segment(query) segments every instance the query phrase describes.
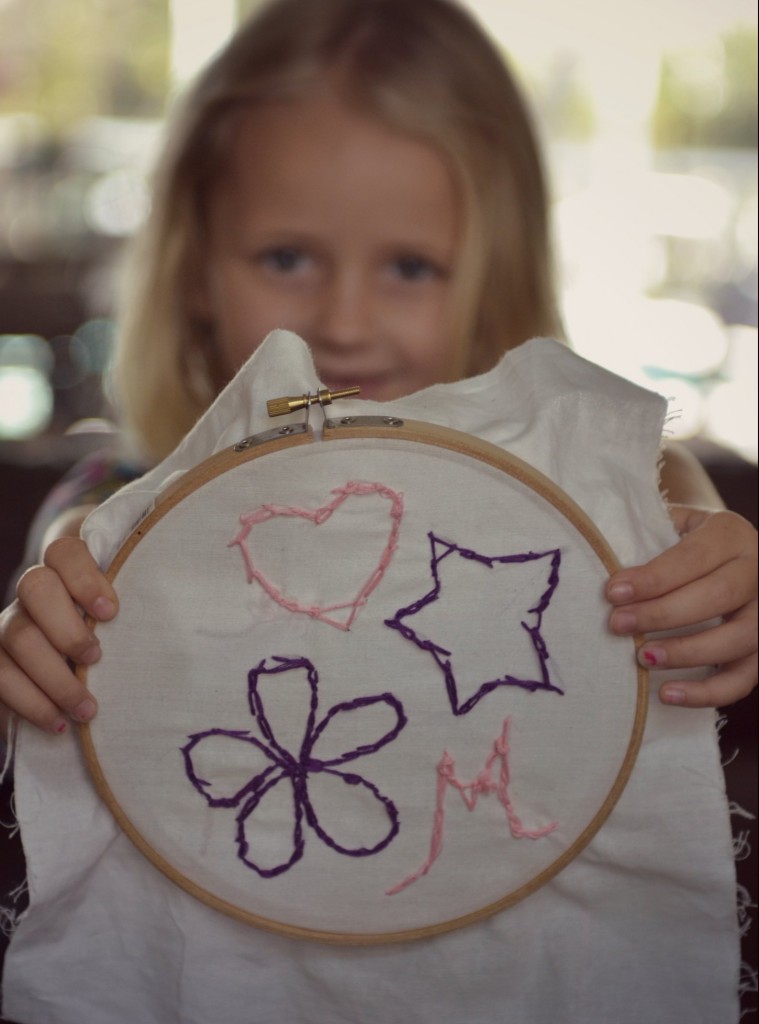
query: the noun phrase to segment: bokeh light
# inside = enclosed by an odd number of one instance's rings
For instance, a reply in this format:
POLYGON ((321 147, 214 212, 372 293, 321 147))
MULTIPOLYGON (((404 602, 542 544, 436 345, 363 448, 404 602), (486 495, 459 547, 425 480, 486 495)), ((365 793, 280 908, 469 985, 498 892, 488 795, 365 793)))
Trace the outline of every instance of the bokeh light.
POLYGON ((85 215, 88 224, 95 232, 116 238, 129 236, 140 226, 148 211, 149 205, 148 189, 144 178, 133 170, 122 168, 106 175, 95 182, 88 191, 85 203, 85 215))
POLYGON ((30 438, 42 433, 51 421, 54 401, 52 388, 46 374, 33 366, 0 365, 0 439, 17 441, 30 438))
POLYGON ((54 362, 54 356, 47 342, 38 335, 24 334, 7 334, 0 336, 0 367, 32 367, 44 374, 49 374, 52 370, 54 362))
POLYGON ((115 322, 106 318, 98 318, 86 322, 79 327, 71 339, 70 352, 72 361, 84 372, 88 374, 103 374, 109 365, 115 336, 115 322))

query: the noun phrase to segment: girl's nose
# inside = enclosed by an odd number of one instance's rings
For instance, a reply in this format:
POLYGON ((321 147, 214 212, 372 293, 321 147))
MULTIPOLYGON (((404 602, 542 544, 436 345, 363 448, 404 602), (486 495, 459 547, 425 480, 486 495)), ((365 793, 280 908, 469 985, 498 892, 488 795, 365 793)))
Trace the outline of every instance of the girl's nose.
POLYGON ((344 271, 333 274, 325 284, 317 305, 313 327, 314 342, 339 352, 363 348, 370 340, 372 312, 371 289, 364 276, 355 268, 348 268, 344 271))

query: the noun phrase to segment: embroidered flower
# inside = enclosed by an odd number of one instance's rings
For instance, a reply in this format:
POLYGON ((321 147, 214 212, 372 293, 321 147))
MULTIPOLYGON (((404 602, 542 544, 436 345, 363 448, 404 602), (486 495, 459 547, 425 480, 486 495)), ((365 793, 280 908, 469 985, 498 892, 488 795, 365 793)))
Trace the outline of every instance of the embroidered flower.
POLYGON ((319 677, 314 665, 306 658, 274 657, 268 667, 265 659, 248 673, 249 706, 262 739, 245 731, 213 729, 191 735, 182 750, 187 776, 211 807, 238 808, 236 838, 238 858, 264 878, 280 875, 302 858, 305 845, 304 822, 332 849, 347 856, 360 857, 376 854, 389 845, 399 831, 399 816, 395 804, 367 779, 337 767, 376 752, 395 739, 407 722, 401 702, 390 693, 359 697, 335 705, 317 721, 319 677), (305 729, 297 751, 288 749, 276 736, 266 712, 260 686, 265 677, 305 670, 308 687, 308 711, 305 729), (393 726, 379 738, 332 757, 318 757, 316 752, 329 728, 342 725, 344 714, 351 713, 350 733, 355 734, 354 716, 366 717, 366 708, 381 710, 381 704, 392 713, 393 726), (361 812, 346 814, 343 823, 351 835, 365 827, 375 830, 377 816, 381 819, 381 837, 371 840, 336 838, 320 821, 314 805, 316 792, 337 781, 352 789, 340 794, 343 803, 349 792, 361 803, 361 812), (276 825, 289 815, 292 804, 292 830, 283 847, 282 829, 276 825), (203 778, 210 765, 220 775, 216 780, 203 778))

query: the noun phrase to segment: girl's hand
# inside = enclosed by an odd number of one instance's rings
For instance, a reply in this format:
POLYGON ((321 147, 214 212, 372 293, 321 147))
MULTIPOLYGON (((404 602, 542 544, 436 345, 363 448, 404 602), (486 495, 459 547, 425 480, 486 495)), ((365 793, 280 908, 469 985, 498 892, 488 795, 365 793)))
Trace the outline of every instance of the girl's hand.
POLYGON ((11 710, 47 732, 61 734, 68 729, 68 718, 81 722, 93 718, 97 710, 96 702, 75 674, 74 664, 90 665, 100 659, 100 644, 82 619, 81 609, 100 621, 110 620, 117 612, 117 598, 113 588, 101 571, 82 540, 68 535, 51 542, 45 551, 44 564, 29 569, 19 581, 16 600, 0 615, 0 712, 11 710))
POLYGON ((685 506, 671 506, 671 516, 682 540, 643 566, 620 570, 609 579, 605 595, 615 607, 609 619, 612 632, 622 635, 681 629, 721 616, 722 622, 699 633, 646 641, 639 650, 639 660, 644 667, 675 669, 716 665, 716 673, 704 681, 668 680, 659 691, 663 703, 693 707, 724 706, 747 696, 757 684, 757 531, 743 517, 728 511, 713 512, 685 506))

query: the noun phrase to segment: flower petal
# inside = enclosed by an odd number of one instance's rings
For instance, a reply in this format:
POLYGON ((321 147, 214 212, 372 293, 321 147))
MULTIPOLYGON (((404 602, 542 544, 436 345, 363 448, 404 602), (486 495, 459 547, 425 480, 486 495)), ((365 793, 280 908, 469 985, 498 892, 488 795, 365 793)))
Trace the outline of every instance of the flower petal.
POLYGON ((388 743, 394 740, 405 725, 407 720, 401 702, 389 692, 379 695, 360 697, 333 706, 313 731, 310 750, 304 745, 304 764, 312 770, 318 770, 325 766, 339 765, 379 750, 388 743), (346 752, 322 759, 314 756, 315 748, 326 731, 326 735, 322 745, 328 745, 334 750, 345 750, 348 743, 355 744, 357 733, 363 741, 352 746, 346 752))
POLYGON ((303 793, 305 789, 305 781, 302 777, 294 779, 287 772, 283 771, 267 781, 263 787, 258 789, 244 805, 237 817, 237 829, 236 838, 239 858, 262 877, 269 878, 274 877, 286 871, 302 857, 305 844, 303 833, 303 793), (286 777, 290 785, 277 785, 286 777))
POLYGON ((304 740, 313 730, 318 699, 318 674, 313 664, 306 657, 284 657, 274 656, 263 660, 249 671, 248 678, 248 695, 251 712, 254 716, 263 739, 281 759, 293 765, 297 763, 304 740))
POLYGON ((355 774, 326 769, 310 775, 308 789, 304 804, 307 821, 324 843, 340 853, 356 857, 366 856, 377 853, 389 845, 399 830, 399 816, 395 804, 381 793, 374 784, 355 774), (317 807, 321 816, 317 817, 317 807))
POLYGON ((246 794, 258 788, 277 767, 278 763, 270 751, 258 740, 247 733, 215 729, 191 735, 188 742, 182 749, 187 775, 193 785, 205 798, 212 807, 236 807, 246 794))

